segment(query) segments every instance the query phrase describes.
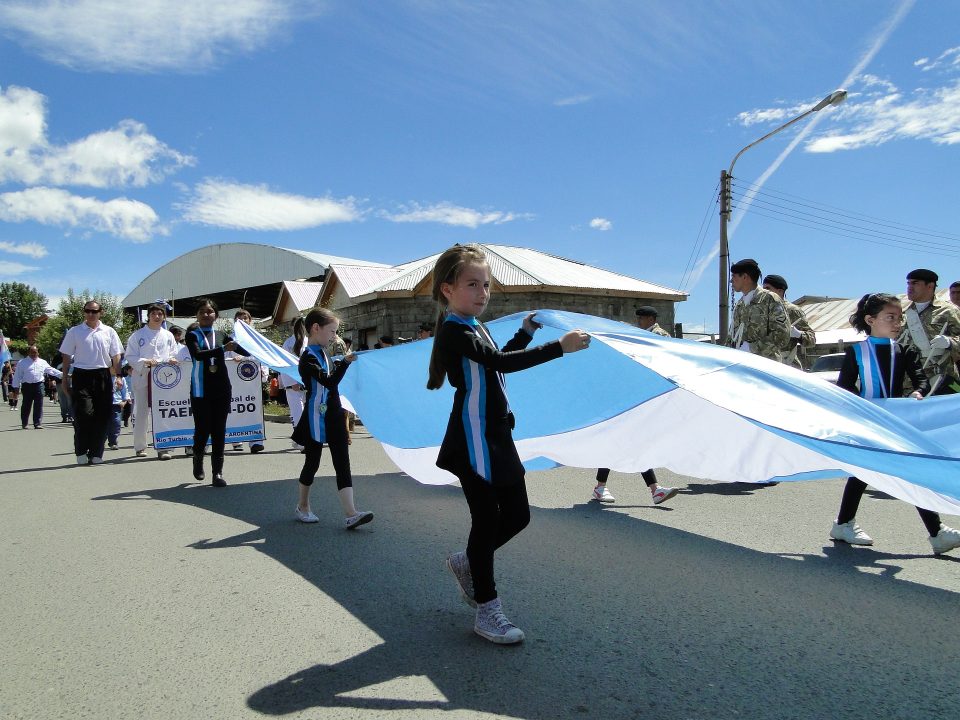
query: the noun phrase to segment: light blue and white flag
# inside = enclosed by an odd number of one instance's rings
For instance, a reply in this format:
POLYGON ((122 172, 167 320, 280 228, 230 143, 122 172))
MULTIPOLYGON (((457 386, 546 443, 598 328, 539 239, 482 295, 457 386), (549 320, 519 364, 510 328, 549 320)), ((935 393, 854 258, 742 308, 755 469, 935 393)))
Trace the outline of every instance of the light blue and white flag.
POLYGON ((10 351, 8 347, 2 331, 0 331, 0 364, 1 364, 10 360, 12 356, 10 351))
MULTIPOLYGON (((662 466, 684 475, 726 482, 809 479, 852 476, 913 505, 960 515, 960 442, 955 441, 960 395, 922 400, 868 401, 799 370, 748 353, 708 344, 658 336, 626 324, 574 313, 538 310, 536 320, 543 324, 533 343, 555 340, 568 330, 580 328, 595 338, 589 349, 506 377, 516 424, 514 436, 520 456, 531 470, 560 465, 634 472, 662 466)), ((424 340, 362 354, 341 383, 341 394, 349 397, 365 425, 401 469, 423 483, 450 483, 456 478, 434 465, 452 405, 452 390, 447 384, 439 391, 425 390, 432 340, 424 340)), ((490 333, 502 345, 514 334, 526 312, 488 322, 490 333)))
POLYGON ((279 372, 294 378, 300 379, 298 367, 299 361, 297 357, 271 341, 242 321, 234 321, 234 339, 240 346, 263 364, 279 372))

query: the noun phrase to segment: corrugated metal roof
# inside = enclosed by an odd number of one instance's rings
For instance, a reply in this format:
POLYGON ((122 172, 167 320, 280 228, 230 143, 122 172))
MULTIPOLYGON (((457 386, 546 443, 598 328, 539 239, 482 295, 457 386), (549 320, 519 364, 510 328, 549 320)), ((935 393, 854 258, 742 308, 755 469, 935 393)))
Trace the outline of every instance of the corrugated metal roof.
POLYGON ((391 267, 362 267, 354 265, 344 265, 335 263, 330 266, 347 295, 351 297, 356 297, 368 293, 370 288, 394 278, 402 272, 399 268, 391 267))
POLYGON ((291 300, 298 312, 315 306, 323 285, 323 282, 284 281, 283 288, 288 294, 291 300))
MULTIPOLYGON (((506 287, 545 286, 607 290, 632 293, 648 297, 663 297, 679 301, 686 298, 687 294, 674 289, 640 280, 575 261, 526 248, 483 244, 494 281, 506 287)), ((348 294, 352 297, 378 292, 395 291, 412 291, 431 271, 440 253, 396 267, 398 273, 394 276, 372 283, 362 290, 358 287, 348 294)), ((338 277, 343 281, 340 272, 340 266, 334 266, 338 277)))
MULTIPOLYGON (((849 322, 849 318, 856 310, 859 299, 841 298, 829 298, 801 297, 796 304, 802 309, 812 329, 817 333, 824 331, 848 329, 852 327, 849 322)), ((943 288, 936 293, 937 300, 949 302, 949 288, 943 288)), ((905 309, 910 304, 905 293, 895 295, 905 309)))

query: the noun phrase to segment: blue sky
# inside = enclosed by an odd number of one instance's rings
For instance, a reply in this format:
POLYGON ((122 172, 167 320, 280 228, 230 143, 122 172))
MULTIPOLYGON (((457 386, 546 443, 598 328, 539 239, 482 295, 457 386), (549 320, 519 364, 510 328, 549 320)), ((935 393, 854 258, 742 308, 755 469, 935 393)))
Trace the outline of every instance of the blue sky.
POLYGON ((936 269, 944 285, 959 277, 960 5, 952 2, 817 1, 545 2, 193 0, 189 3, 115 0, 3 0, 0 4, 0 280, 28 282, 54 298, 84 286, 125 295, 154 268, 192 249, 216 242, 256 242, 391 263, 427 256, 459 241, 528 246, 690 292, 676 316, 688 328, 717 329, 716 184, 738 150, 844 85, 851 93, 846 103, 817 114, 745 153, 735 167, 733 258, 755 257, 764 270, 788 277, 789 294, 851 297, 872 291, 903 291, 905 272, 919 265, 936 269), (743 210, 750 184, 763 184, 751 208, 743 210))

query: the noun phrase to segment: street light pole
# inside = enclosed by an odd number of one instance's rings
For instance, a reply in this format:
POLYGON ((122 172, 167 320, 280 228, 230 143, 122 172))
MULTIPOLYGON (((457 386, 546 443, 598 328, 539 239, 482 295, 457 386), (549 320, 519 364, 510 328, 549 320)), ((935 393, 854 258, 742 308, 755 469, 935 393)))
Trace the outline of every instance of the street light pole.
POLYGON ((829 106, 841 103, 847 97, 847 91, 841 89, 833 92, 811 108, 741 149, 734 157, 727 170, 721 171, 720 190, 720 222, 719 277, 720 282, 719 299, 719 332, 721 344, 726 344, 729 336, 729 264, 728 223, 731 211, 732 190, 731 185, 733 169, 736 162, 746 151, 804 118, 829 106))

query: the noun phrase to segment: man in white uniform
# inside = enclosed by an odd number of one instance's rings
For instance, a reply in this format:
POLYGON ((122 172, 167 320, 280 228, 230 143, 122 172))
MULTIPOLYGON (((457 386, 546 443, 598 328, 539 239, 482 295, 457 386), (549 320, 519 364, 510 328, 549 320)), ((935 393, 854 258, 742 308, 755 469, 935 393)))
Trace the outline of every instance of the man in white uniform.
POLYGON ((101 464, 112 410, 114 378, 119 374, 122 345, 116 331, 100 321, 101 307, 97 301, 89 300, 83 306, 85 322, 70 328, 66 333, 59 349, 63 357, 63 385, 73 404, 75 454, 78 465, 101 464), (70 371, 71 365, 74 369, 71 377, 70 371))
MULTIPOLYGON (((176 355, 179 347, 172 333, 162 326, 166 317, 165 308, 159 304, 153 304, 148 309, 148 323, 130 336, 127 344, 125 358, 132 370, 132 381, 134 400, 134 447, 137 457, 146 456, 147 438, 147 425, 151 418, 150 391, 150 379, 153 366, 163 362, 177 362, 176 355)), ((158 459, 165 460, 172 458, 170 451, 162 450, 158 452, 158 459)))

